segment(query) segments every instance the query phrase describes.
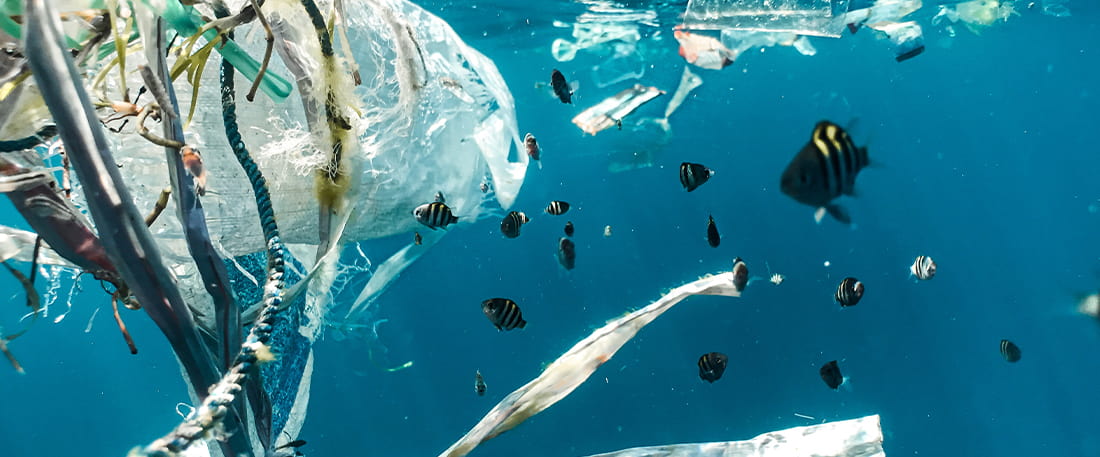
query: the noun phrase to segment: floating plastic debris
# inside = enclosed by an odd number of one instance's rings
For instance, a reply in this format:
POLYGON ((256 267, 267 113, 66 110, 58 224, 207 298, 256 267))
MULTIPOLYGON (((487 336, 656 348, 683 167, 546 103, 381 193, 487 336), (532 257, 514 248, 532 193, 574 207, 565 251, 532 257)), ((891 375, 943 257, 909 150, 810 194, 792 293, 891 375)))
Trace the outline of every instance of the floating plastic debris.
POLYGON ((442 453, 439 457, 460 457, 466 455, 483 442, 513 428, 529 418, 558 402, 587 380, 596 369, 607 361, 642 328, 683 300, 693 295, 719 295, 737 298, 741 294, 734 288, 732 271, 702 278, 674 289, 650 305, 609 322, 578 343, 551 364, 535 379, 508 395, 463 437, 442 453))
POLYGON ((594 135, 601 131, 621 124, 622 119, 642 105, 665 92, 654 87, 637 84, 630 88, 626 89, 585 110, 573 118, 572 122, 588 134, 594 135))
POLYGON ((676 111, 691 92, 698 87, 702 85, 703 81, 700 77, 695 74, 687 67, 685 67, 681 77, 680 83, 670 100, 666 108, 664 115, 665 121, 676 111))
MULTIPOLYGON (((885 457, 880 419, 878 414, 855 419, 793 428, 766 433, 749 440, 740 441, 682 444, 627 449, 619 451, 588 456, 589 457, 775 457, 796 455, 822 457, 885 457)), ((814 418, 796 413, 798 417, 809 419, 814 418)))
POLYGON ((718 39, 681 30, 675 30, 674 36, 680 44, 679 54, 689 63, 705 69, 719 70, 733 63, 738 54, 724 46, 718 39))
POLYGON ((787 32, 802 35, 833 37, 840 37, 840 31, 833 20, 834 17, 847 11, 848 2, 824 0, 783 1, 762 0, 690 0, 684 14, 683 24, 687 29, 704 30, 733 30, 779 32, 787 32))

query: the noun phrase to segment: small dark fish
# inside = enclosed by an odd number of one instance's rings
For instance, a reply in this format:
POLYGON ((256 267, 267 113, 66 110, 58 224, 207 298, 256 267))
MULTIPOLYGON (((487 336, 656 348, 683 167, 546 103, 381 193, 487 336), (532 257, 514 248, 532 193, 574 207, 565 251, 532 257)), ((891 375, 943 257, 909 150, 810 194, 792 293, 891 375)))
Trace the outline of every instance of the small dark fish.
POLYGON ((616 123, 617 129, 621 131, 622 129, 622 120, 620 119, 616 119, 616 123))
POLYGON ((910 268, 910 274, 920 280, 928 280, 933 278, 936 273, 937 266, 931 257, 925 256, 917 256, 910 268))
POLYGON ((786 195, 799 202, 819 209, 815 217, 819 223, 825 212, 844 224, 851 224, 851 219, 843 208, 832 201, 843 195, 855 195, 855 180, 859 172, 870 163, 866 147, 857 147, 844 129, 830 121, 821 121, 815 126, 810 140, 791 161, 781 176, 780 189, 786 195))
POLYGON ((835 299, 843 307, 855 306, 861 299, 864 293, 864 285, 858 279, 851 277, 846 277, 839 285, 835 295, 835 299))
POLYGON ((540 147, 535 137, 531 133, 527 133, 524 138, 525 150, 532 160, 539 161, 540 159, 540 147))
POLYGON ((483 193, 487 193, 489 190, 489 186, 487 182, 482 182, 479 187, 480 189, 483 193))
POLYGON ((444 203, 440 202, 432 202, 420 206, 413 210, 412 214, 416 217, 417 221, 433 230, 437 228, 444 227, 450 224, 458 222, 458 217, 453 215, 450 208, 444 203))
POLYGON ((569 203, 562 201, 551 201, 544 211, 552 215, 561 215, 566 213, 570 208, 569 203))
POLYGON ((479 370, 475 373, 475 392, 480 396, 484 396, 487 386, 484 381, 483 377, 479 370))
POLYGON ((819 371, 821 379, 825 382, 828 387, 836 391, 844 381, 844 380, 836 360, 833 360, 822 366, 819 371))
POLYGON ((700 378, 711 383, 715 382, 721 378, 728 364, 728 357, 724 354, 717 352, 704 354, 698 359, 699 374, 700 378))
POLYGON ((564 237, 559 239, 559 248, 557 254, 559 264, 567 270, 572 270, 575 266, 575 246, 574 242, 567 238, 564 237))
POLYGON ((441 191, 437 191, 434 198, 435 200, 433 201, 441 203, 445 203, 445 198, 442 192, 441 191))
POLYGON ((570 237, 572 237, 575 231, 573 223, 569 220, 565 225, 564 230, 565 234, 570 237))
POLYGON ((1006 339, 1002 339, 1000 343, 1000 353, 1005 360, 1010 363, 1014 363, 1020 360, 1021 356, 1021 351, 1017 345, 1006 339))
POLYGON ((559 98, 562 103, 571 104, 571 99, 573 92, 562 73, 558 70, 554 69, 551 76, 551 85, 555 95, 559 98))
POLYGON ((746 264, 740 257, 736 257, 733 262, 734 263, 732 271, 733 273, 733 282, 735 289, 739 292, 743 292, 749 281, 749 272, 746 264))
POLYGON ((720 236, 714 220, 712 216, 709 216, 709 220, 707 228, 707 240, 710 246, 717 248, 720 244, 720 236))
POLYGON ((420 232, 414 232, 414 241, 415 245, 422 245, 422 236, 418 233, 420 232))
POLYGON ((276 450, 288 448, 298 448, 303 446, 308 443, 304 440, 298 439, 300 440, 295 440, 287 443, 276 448, 276 450))
POLYGON ((500 226, 501 232, 508 238, 517 238, 520 234, 520 229, 522 225, 530 221, 530 219, 522 212, 512 211, 503 218, 500 226))
POLYGON ((680 181, 684 188, 690 193, 706 182, 714 175, 714 171, 709 169, 703 165, 687 162, 683 162, 680 167, 679 172, 680 181))
POLYGON ((482 305, 482 309, 484 313, 493 325, 499 330, 511 330, 517 328, 525 328, 526 322, 522 317, 521 310, 515 302, 510 299, 504 298, 494 298, 483 301, 482 305))

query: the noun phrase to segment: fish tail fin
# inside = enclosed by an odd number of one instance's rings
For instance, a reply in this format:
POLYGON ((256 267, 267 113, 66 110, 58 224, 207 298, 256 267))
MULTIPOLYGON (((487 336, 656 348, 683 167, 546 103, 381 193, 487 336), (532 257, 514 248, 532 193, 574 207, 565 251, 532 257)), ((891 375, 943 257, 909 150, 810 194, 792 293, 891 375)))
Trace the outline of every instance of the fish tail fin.
POLYGON ((847 225, 851 225, 851 219, 849 215, 846 210, 842 207, 836 204, 827 204, 824 208, 827 213, 835 219, 843 224, 847 225))
POLYGON ((459 217, 452 214, 449 220, 449 223, 456 223, 459 221, 459 217))
POLYGON ((527 323, 526 321, 521 319, 516 327, 521 329, 525 328, 525 327, 527 323))

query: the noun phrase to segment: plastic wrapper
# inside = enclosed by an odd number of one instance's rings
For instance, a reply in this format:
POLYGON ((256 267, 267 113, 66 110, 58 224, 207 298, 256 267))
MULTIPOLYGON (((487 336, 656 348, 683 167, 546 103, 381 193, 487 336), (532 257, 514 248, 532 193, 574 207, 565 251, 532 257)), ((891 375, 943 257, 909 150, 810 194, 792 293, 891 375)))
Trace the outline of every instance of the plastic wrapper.
POLYGON ((924 43, 922 30, 919 24, 912 22, 880 24, 871 27, 885 34, 894 45, 895 59, 899 62, 907 60, 922 53, 924 49, 924 43))
POLYGON ((763 434, 749 440, 724 442, 681 444, 628 449, 619 451, 588 456, 593 457, 776 457, 799 456, 828 457, 886 457, 882 447, 883 437, 878 414, 855 419, 793 428, 763 434))
POLYGON ((469 432, 440 455, 440 457, 460 457, 466 455, 481 443, 515 427, 527 419, 548 408, 568 395, 591 376, 599 366, 606 362, 644 327, 678 303, 693 295, 718 295, 739 298, 740 292, 734 287, 732 271, 705 277, 672 290, 650 305, 609 322, 578 343, 547 367, 538 377, 510 394, 499 403, 476 425, 469 432))
POLYGON ((705 69, 719 70, 733 63, 737 56, 737 52, 726 47, 717 39, 709 36, 697 34, 681 30, 675 30, 674 36, 680 44, 679 54, 689 63, 705 69))
POLYGON ((1005 22, 1011 17, 1019 14, 1015 9, 1013 3, 994 0, 973 0, 950 5, 940 5, 937 13, 932 19, 932 24, 949 27, 953 24, 960 23, 976 34, 980 33, 982 29, 993 25, 999 22, 1005 22))
POLYGON ((683 24, 685 28, 699 30, 728 30, 782 32, 816 36, 839 37, 841 29, 837 28, 834 18, 848 11, 848 1, 817 0, 689 0, 684 16, 683 24))
POLYGON ((590 21, 573 23, 572 40, 562 39, 555 39, 551 45, 551 53, 555 60, 561 62, 573 60, 579 51, 588 50, 602 54, 608 54, 607 49, 613 49, 616 54, 625 54, 633 52, 635 46, 641 38, 637 25, 629 22, 603 22, 590 21))
POLYGON ((624 90, 583 111, 571 120, 586 133, 593 135, 603 130, 620 124, 622 119, 642 105, 665 92, 654 87, 637 84, 632 87, 624 90))

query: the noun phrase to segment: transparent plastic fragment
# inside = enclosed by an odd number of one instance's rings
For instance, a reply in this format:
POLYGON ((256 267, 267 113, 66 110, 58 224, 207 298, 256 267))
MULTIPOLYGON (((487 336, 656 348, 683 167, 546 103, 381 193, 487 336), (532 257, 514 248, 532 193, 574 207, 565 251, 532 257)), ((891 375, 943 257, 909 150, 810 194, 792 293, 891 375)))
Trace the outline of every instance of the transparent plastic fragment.
POLYGON ((620 124, 622 119, 642 105, 665 92, 654 87, 637 84, 630 88, 626 89, 585 110, 573 118, 572 122, 586 133, 593 135, 603 130, 620 124))
POLYGON ((714 275, 709 275, 690 283, 675 288, 650 305, 611 321, 579 342, 551 364, 535 379, 508 395, 463 437, 442 453, 439 457, 460 457, 466 455, 483 442, 513 428, 529 418, 558 402, 587 380, 598 367, 607 361, 645 326, 678 303, 693 295, 718 295, 737 298, 741 294, 734 288, 732 271, 714 275))
MULTIPOLYGON (((35 233, 14 228, 0 225, 0 261, 14 260, 31 263, 37 235, 35 233)), ((43 244, 40 250, 38 260, 40 264, 75 268, 77 267, 55 253, 48 245, 43 244)))
POLYGON ((677 110, 689 94, 696 88, 702 85, 703 81, 700 77, 690 71, 690 68, 685 66, 680 83, 668 104, 665 111, 664 116, 666 120, 677 110))
POLYGON ((552 43, 551 48, 552 56, 559 62, 570 61, 574 59, 579 51, 586 50, 602 53, 609 47, 617 46, 626 46, 633 52, 635 45, 641 38, 637 25, 629 22, 605 22, 588 21, 574 23, 572 35, 575 40, 555 39, 552 43))
POLYGON ((835 17, 848 11, 849 0, 690 0, 684 13, 683 26, 688 29, 703 30, 733 30, 771 32, 785 32, 812 36, 839 37, 841 30, 834 21, 835 17))
MULTIPOLYGON (((720 40, 713 37, 675 29, 674 36, 680 45, 679 54, 689 63, 705 69, 719 70, 733 63, 739 53, 726 47, 720 40)), ((722 35, 726 34, 729 30, 723 30, 722 35)))
POLYGON ((895 58, 898 62, 904 61, 916 56, 923 52, 924 48, 924 42, 921 26, 914 21, 902 23, 891 23, 874 25, 873 28, 886 34, 890 41, 894 44, 895 58))
MULTIPOLYGON (((593 78, 598 88, 604 88, 622 82, 634 79, 639 79, 645 75, 646 62, 640 54, 630 47, 629 51, 624 53, 617 51, 608 59, 593 67, 593 78)), ((616 49, 621 48, 628 48, 625 46, 616 46, 616 49)))
POLYGON ((1048 15, 1058 17, 1067 17, 1071 16, 1071 12, 1066 4, 1069 0, 1042 0, 1042 13, 1048 15))
POLYGON ((872 415, 855 419, 793 428, 766 433, 749 440, 739 441, 683 444, 635 448, 588 456, 593 457, 775 457, 798 456, 831 457, 886 457, 882 447, 883 439, 879 415, 872 415))
POLYGON ((722 30, 720 37, 720 42, 738 55, 739 55, 751 49, 764 48, 776 46, 795 46, 799 39, 797 34, 786 32, 765 32, 734 30, 722 30))

